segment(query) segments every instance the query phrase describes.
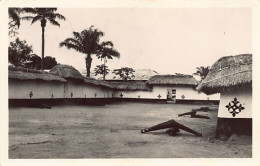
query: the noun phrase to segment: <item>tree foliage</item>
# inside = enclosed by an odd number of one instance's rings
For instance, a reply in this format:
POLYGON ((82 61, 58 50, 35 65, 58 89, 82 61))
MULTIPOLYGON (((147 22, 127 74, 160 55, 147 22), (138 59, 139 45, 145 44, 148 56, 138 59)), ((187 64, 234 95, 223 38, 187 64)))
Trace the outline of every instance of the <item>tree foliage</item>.
POLYGON ((135 78, 134 73, 136 71, 131 68, 125 67, 123 67, 119 69, 116 69, 112 72, 115 73, 117 75, 121 76, 119 77, 121 78, 126 81, 126 80, 130 80, 134 78, 135 78))
POLYGON ((104 37, 104 33, 101 31, 91 26, 91 27, 80 32, 73 32, 73 37, 65 39, 64 41, 60 43, 60 47, 64 47, 63 46, 69 49, 73 49, 77 51, 86 55, 85 59, 87 72, 87 77, 90 77, 90 70, 92 61, 92 57, 90 57, 94 54, 97 54, 98 50, 100 50, 100 43, 99 45, 100 39, 103 35, 104 37))
POLYGON ((36 55, 32 55, 32 57, 31 55, 27 62, 25 66, 24 67, 26 68, 35 69, 39 70, 41 67, 41 58, 40 57, 36 55))
POLYGON ((58 64, 57 63, 57 62, 55 58, 50 56, 46 56, 44 59, 44 69, 51 69, 58 64))
POLYGON ((99 60, 100 58, 101 60, 106 58, 107 59, 113 59, 113 57, 120 58, 120 54, 115 48, 114 50, 114 46, 112 42, 110 41, 105 41, 107 42, 102 42, 99 47, 99 48, 96 53, 96 54, 99 60))
POLYGON ((16 38, 16 40, 12 42, 10 42, 10 44, 8 48, 8 61, 15 66, 21 66, 25 67, 28 62, 33 57, 38 56, 35 54, 33 54, 32 46, 27 44, 28 43, 24 40, 22 41, 18 38, 16 38))
POLYGON ((100 75, 104 75, 104 72, 106 76, 109 72, 110 71, 106 65, 105 67, 102 63, 102 65, 97 65, 95 69, 94 68, 95 76, 100 75))
POLYGON ((205 78, 208 74, 210 70, 210 67, 208 66, 205 67, 201 66, 196 68, 198 70, 194 73, 193 74, 193 75, 197 75, 200 76, 201 80, 200 80, 201 82, 204 78, 205 80, 205 78))

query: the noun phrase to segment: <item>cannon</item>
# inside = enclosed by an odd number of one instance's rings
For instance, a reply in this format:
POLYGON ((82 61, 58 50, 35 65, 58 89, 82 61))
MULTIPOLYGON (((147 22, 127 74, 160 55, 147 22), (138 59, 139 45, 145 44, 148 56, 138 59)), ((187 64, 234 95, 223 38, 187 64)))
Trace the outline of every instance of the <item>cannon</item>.
POLYGON ((191 118, 199 118, 206 119, 210 119, 210 117, 202 115, 194 115, 192 116, 191 114, 191 118))
POLYGON ((196 115, 197 111, 196 109, 192 109, 192 111, 181 114, 178 114, 178 117, 186 115, 191 115, 191 118, 198 118, 207 119, 211 119, 207 116, 201 115, 196 115))
POLYGON ((156 125, 149 128, 143 129, 142 128, 141 133, 145 133, 148 132, 162 129, 171 128, 171 131, 172 129, 174 133, 173 134, 178 132, 179 130, 180 129, 193 134, 197 136, 202 136, 202 133, 197 132, 179 123, 174 120, 170 120, 165 122, 164 122, 156 125))
POLYGON ((196 110, 192 110, 192 111, 181 114, 178 114, 178 117, 186 115, 189 115, 194 116, 195 115, 197 111, 196 110))
POLYGON ((202 107, 196 110, 199 111, 204 111, 202 112, 214 111, 208 107, 202 107))

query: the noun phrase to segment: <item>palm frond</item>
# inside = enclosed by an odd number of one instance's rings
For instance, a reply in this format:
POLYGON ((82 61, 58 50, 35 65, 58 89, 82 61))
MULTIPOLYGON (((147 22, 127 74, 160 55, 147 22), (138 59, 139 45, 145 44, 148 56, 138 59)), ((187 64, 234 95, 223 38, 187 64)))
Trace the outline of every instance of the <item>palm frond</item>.
POLYGON ((33 14, 37 14, 37 12, 35 8, 22 8, 22 12, 24 13, 24 12, 33 14))
POLYGON ((73 38, 68 38, 64 40, 64 42, 73 44, 79 46, 77 47, 82 47, 81 43, 77 40, 73 38))
POLYGON ((112 42, 110 41, 104 41, 106 42, 102 42, 101 45, 103 47, 109 46, 113 47, 114 46, 112 42))
POLYGON ((77 41, 82 42, 83 40, 83 39, 80 33, 78 32, 73 32, 74 37, 77 41))
POLYGON ((56 8, 35 8, 35 9, 37 13, 37 14, 44 15, 48 13, 53 13, 58 9, 56 8))
POLYGON ((63 46, 67 48, 68 49, 73 49, 79 52, 84 53, 84 49, 83 51, 80 46, 79 48, 78 46, 71 43, 63 42, 62 41, 59 45, 61 46, 59 47, 63 47, 63 46))
POLYGON ((58 13, 56 13, 54 14, 55 18, 59 18, 61 20, 66 20, 66 18, 62 15, 58 13))
POLYGON ((56 20, 52 19, 48 19, 51 24, 56 26, 60 26, 60 25, 56 20))
POLYGON ((36 23, 34 22, 38 21, 42 20, 42 16, 36 15, 38 16, 33 17, 31 24, 36 23))

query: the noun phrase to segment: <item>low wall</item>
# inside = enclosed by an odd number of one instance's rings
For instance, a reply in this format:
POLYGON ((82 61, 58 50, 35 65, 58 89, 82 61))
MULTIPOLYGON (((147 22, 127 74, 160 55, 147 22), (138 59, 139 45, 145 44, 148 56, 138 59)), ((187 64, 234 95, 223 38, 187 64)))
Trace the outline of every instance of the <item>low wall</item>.
MULTIPOLYGON (((49 98, 47 99, 9 99, 9 107, 38 107, 42 104, 49 106, 62 105, 96 105, 96 106, 109 104, 112 103, 125 102, 146 103, 154 103, 167 104, 167 100, 165 99, 148 99, 128 98, 55 98, 51 99, 49 98)), ((197 100, 178 100, 177 99, 176 104, 198 104, 213 105, 211 104, 217 105, 218 101, 197 100)))

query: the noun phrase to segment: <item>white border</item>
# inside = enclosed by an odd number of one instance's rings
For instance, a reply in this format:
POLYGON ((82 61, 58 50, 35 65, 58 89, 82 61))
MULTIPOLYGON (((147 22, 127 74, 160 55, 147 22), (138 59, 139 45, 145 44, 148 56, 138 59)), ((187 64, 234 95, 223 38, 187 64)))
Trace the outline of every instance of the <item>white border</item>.
POLYGON ((0 104, 1 105, 0 114, 1 119, 0 122, 1 129, 0 130, 1 138, 0 165, 45 165, 53 165, 57 166, 62 165, 133 165, 180 165, 178 164, 187 165, 208 165, 213 166, 226 165, 230 166, 234 165, 238 166, 243 165, 259 165, 260 161, 259 157, 260 151, 260 130, 259 126, 260 108, 260 73, 259 75, 260 57, 259 51, 260 45, 260 0, 123 0, 77 0, 17 0, 12 0, 8 1, 4 1, 0 2, 0 18, 1 22, 0 27, 0 57, 1 55, 0 64, 0 73, 1 77, 0 88, 0 93, 1 97, 0 104), (253 69, 253 159, 212 159, 208 158, 198 159, 41 159, 39 160, 35 159, 31 160, 23 159, 8 159, 8 96, 8 91, 7 93, 8 85, 7 67, 8 57, 7 59, 8 38, 7 25, 8 21, 7 8, 10 7, 38 7, 40 6, 45 7, 82 8, 199 8, 222 7, 226 7, 243 8, 247 7, 253 9, 253 69))

